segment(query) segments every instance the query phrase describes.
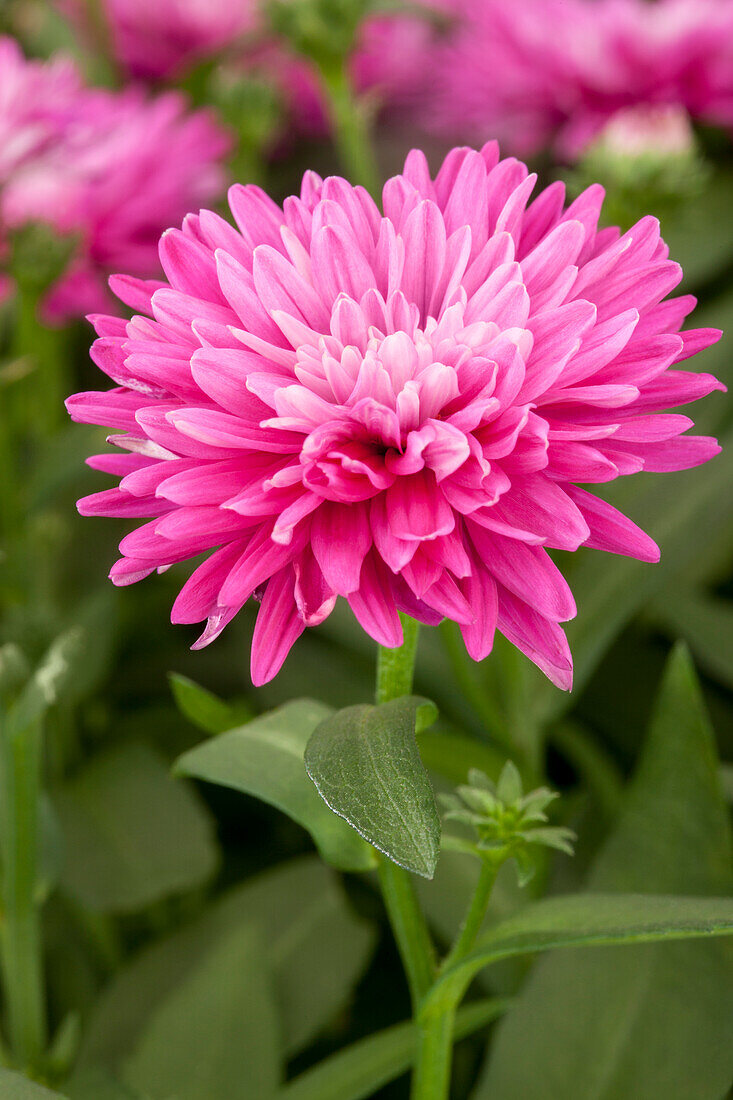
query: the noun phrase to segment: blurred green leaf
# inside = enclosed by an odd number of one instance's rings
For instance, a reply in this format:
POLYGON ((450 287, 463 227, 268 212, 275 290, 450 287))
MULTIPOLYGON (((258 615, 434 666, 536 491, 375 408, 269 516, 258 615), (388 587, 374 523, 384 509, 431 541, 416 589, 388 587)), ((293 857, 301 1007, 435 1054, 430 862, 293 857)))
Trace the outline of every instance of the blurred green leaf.
POLYGON ((91 1070, 75 1074, 65 1087, 69 1100, 152 1100, 140 1093, 130 1088, 102 1070, 91 1070))
POLYGON ((51 1090, 29 1080, 25 1077, 0 1067, 0 1097, 4 1100, 55 1100, 67 1100, 63 1094, 51 1090))
POLYGON ((75 627, 66 632, 54 641, 26 684, 8 715, 8 725, 11 730, 23 730, 43 717, 44 713, 61 698, 67 685, 71 684, 79 662, 83 655, 84 634, 81 628, 75 627))
POLYGON ((172 779, 165 761, 148 745, 130 743, 117 746, 93 758, 77 775, 54 792, 53 799, 63 836, 66 857, 62 875, 63 888, 89 909, 107 912, 126 912, 138 910, 170 895, 192 889, 212 877, 218 860, 212 820, 193 788, 172 779))
MULTIPOLYGON (((476 1099, 506 1100, 525 1095, 541 1100, 628 1100, 720 1100, 733 1077, 733 954, 729 942, 628 947, 622 952, 607 950, 566 953, 541 960, 500 1031, 476 1099)), ((590 889, 729 894, 731 885, 731 840, 712 736, 691 662, 680 646, 669 661, 645 749, 617 827, 592 868, 590 889)), ((680 899, 695 920, 696 899, 680 899)), ((698 915, 717 903, 705 898, 698 915)), ((720 906, 733 906, 733 901, 721 899, 720 906)), ((658 905, 654 896, 640 902, 658 905)))
POLYGON ((244 924, 259 929, 265 952, 272 965, 280 1014, 284 1054, 290 1057, 306 1046, 345 1004, 371 953, 373 938, 371 927, 351 912, 333 874, 314 857, 305 857, 273 869, 223 895, 199 917, 166 939, 144 950, 115 976, 91 1013, 82 1041, 81 1064, 85 1067, 103 1064, 114 1069, 137 1043, 149 1016, 203 959, 214 944, 244 924))
POLYGON ((230 730, 239 724, 247 721, 252 717, 252 713, 246 705, 231 706, 214 694, 187 677, 174 673, 169 673, 169 681, 178 710, 191 722, 205 732, 214 735, 230 730))
MULTIPOLYGON (((377 1033, 333 1055, 285 1085, 278 1095, 278 1100, 368 1100, 377 1090, 409 1069, 413 1061, 415 1045, 415 1029, 412 1022, 408 1021, 377 1033)), ((506 999, 494 998, 467 1005, 457 1012, 454 1036, 456 1042, 490 1023, 505 1011, 509 1003, 506 999)))
POLYGON ((428 731, 419 735, 419 746, 421 759, 426 768, 441 775, 453 785, 465 782, 470 768, 477 768, 485 772, 493 779, 497 779, 507 756, 488 744, 457 734, 428 731))
POLYGON ((275 1095, 281 1076, 277 1011, 267 956, 257 930, 246 924, 230 929, 154 1009, 132 1055, 124 1062, 123 1077, 136 1089, 144 1091, 154 1100, 266 1100, 275 1095))
MULTIPOLYGON (((571 560, 564 556, 562 563, 578 604, 578 617, 566 627, 575 663, 574 692, 582 690, 612 642, 635 613, 691 560, 699 556, 709 537, 718 536, 722 527, 733 536, 733 435, 723 440, 723 453, 706 466, 670 476, 649 474, 618 485, 613 494, 613 503, 653 536, 662 549, 661 563, 654 565, 581 549, 571 560)), ((538 673, 535 680, 534 705, 544 722, 555 718, 571 705, 571 697, 558 691, 538 673)))
POLYGON ((728 688, 733 689, 733 602, 692 592, 677 592, 673 600, 656 600, 651 611, 655 621, 666 627, 674 638, 682 637, 688 643, 701 667, 710 675, 728 688))
POLYGON ((64 844, 57 816, 52 803, 46 793, 42 792, 39 801, 39 857, 38 878, 36 886, 36 899, 40 905, 47 899, 59 880, 64 861, 64 844))
POLYGON ((24 682, 30 675, 30 667, 21 649, 13 643, 8 643, 0 647, 0 695, 6 700, 10 699, 20 688, 24 682))
POLYGON ((201 744, 178 759, 175 766, 177 774, 189 776, 235 789, 259 798, 287 814, 309 832, 324 859, 341 870, 362 871, 375 866, 375 854, 354 831, 327 808, 311 784, 304 765, 304 751, 311 735, 321 721, 332 714, 331 708, 308 699, 293 701, 240 727, 201 744))
POLYGON ((306 748, 305 761, 308 773, 326 804, 352 825, 357 832, 396 863, 429 879, 434 873, 440 849, 440 822, 431 783, 419 756, 415 735, 418 713, 426 702, 418 697, 404 697, 379 706, 360 705, 346 708, 326 718, 317 726, 306 748))
POLYGON ((726 224, 729 216, 731 195, 733 191, 733 174, 728 170, 717 168, 705 182, 704 193, 693 200, 681 203, 672 210, 665 213, 662 222, 662 232, 670 251, 670 257, 681 264, 684 272, 686 286, 693 288, 703 282, 708 282, 724 268, 733 257, 733 240, 729 234, 721 231, 721 226, 726 224))

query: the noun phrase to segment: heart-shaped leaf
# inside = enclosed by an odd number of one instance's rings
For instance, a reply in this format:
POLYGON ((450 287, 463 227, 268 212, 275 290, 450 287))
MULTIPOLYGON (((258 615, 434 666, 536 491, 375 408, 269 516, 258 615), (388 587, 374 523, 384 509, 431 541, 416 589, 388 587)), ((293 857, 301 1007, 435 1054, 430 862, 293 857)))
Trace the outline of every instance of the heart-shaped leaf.
POLYGON ((396 863, 426 878, 432 878, 437 862, 440 844, 440 822, 431 784, 418 752, 415 733, 419 712, 433 705, 418 697, 403 697, 379 706, 360 705, 343 709, 323 720, 313 733, 305 753, 306 768, 321 796, 331 809, 350 823, 357 832, 396 863))

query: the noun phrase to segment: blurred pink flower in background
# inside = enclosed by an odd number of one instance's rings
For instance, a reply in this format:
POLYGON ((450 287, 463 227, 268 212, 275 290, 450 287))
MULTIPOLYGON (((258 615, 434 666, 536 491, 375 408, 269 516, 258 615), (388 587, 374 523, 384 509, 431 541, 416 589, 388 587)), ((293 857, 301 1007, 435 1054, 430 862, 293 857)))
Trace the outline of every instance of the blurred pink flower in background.
POLYGON ((0 179, 4 179, 30 157, 41 152, 54 141, 76 112, 82 84, 78 73, 70 60, 61 58, 49 62, 26 60, 18 44, 12 38, 0 38, 0 179))
POLYGON ((579 154, 617 111, 643 104, 678 106, 694 119, 733 127, 733 0, 542 0, 510 4, 500 0, 457 0, 460 16, 455 35, 444 51, 436 99, 426 108, 428 123, 455 133, 481 137, 499 135, 518 151, 531 152, 555 142, 558 152, 571 158, 579 154))
POLYGON ((77 239, 70 265, 44 302, 47 316, 54 321, 110 307, 107 275, 121 268, 145 277, 160 271, 157 250, 160 234, 173 217, 181 218, 190 207, 217 199, 226 185, 222 161, 229 148, 229 138, 207 112, 188 112, 183 96, 171 92, 151 98, 135 88, 117 92, 84 87, 68 62, 26 62, 9 41, 0 44, 13 60, 12 66, 0 67, 0 130, 12 125, 15 138, 14 155, 0 153, 0 225, 3 236, 31 222, 41 222, 63 235, 74 235, 77 239), (17 104, 33 92, 32 106, 17 104))
MULTIPOLYGON (((258 0, 100 0, 98 18, 105 20, 114 55, 131 76, 146 80, 159 81, 178 76, 193 65, 210 57, 261 25, 258 0)), ((83 30, 90 30, 88 4, 83 0, 57 0, 58 7, 83 30)))
MULTIPOLYGON (((326 109, 313 67, 270 36, 261 6, 252 0, 115 0, 101 0, 100 13, 106 19, 114 55, 131 76, 148 81, 162 81, 182 77, 195 64, 225 53, 230 64, 269 78, 281 94, 286 112, 299 131, 322 134, 327 128, 326 109)), ((419 15, 368 17, 360 27, 358 43, 351 61, 351 72, 358 92, 373 91, 375 105, 418 111, 432 75, 428 64, 439 30, 435 17, 451 13, 452 0, 430 0, 419 15)), ((88 7, 82 0, 57 0, 59 8, 83 30, 90 31, 88 7)))
POLYGON ((695 303, 689 295, 665 300, 682 278, 650 216, 625 233, 597 227, 604 191, 592 186, 565 210, 564 186, 556 182, 529 202, 537 178, 491 143, 481 151, 454 149, 433 182, 423 153, 410 153, 403 174, 386 181, 383 216, 369 194, 339 178, 305 174, 300 198, 289 197, 281 208, 256 187, 232 187, 229 201, 238 229, 206 210, 163 235, 160 249, 165 285, 118 276, 112 288, 138 314, 130 321, 100 316, 92 358, 115 384, 114 390, 77 394, 67 402, 72 419, 111 427, 117 451, 89 459, 91 466, 121 478, 120 485, 79 501, 81 514, 149 519, 123 539, 110 577, 121 586, 213 549, 184 585, 172 609, 174 623, 207 622, 197 647, 212 641, 251 597, 261 600, 252 646, 252 679, 258 685, 274 677, 301 631, 324 620, 342 595, 367 633, 386 647, 401 643, 399 609, 428 624, 446 617, 460 624, 468 652, 477 660, 489 654, 497 628, 562 688, 571 687, 572 658, 560 623, 576 615, 572 593, 545 548, 576 549, 582 545, 655 561, 655 542, 610 505, 580 487, 640 471, 672 471, 703 463, 719 451, 713 438, 688 436, 689 417, 663 412, 723 387, 712 376, 677 370, 675 365, 718 339, 717 330, 678 331, 695 303))

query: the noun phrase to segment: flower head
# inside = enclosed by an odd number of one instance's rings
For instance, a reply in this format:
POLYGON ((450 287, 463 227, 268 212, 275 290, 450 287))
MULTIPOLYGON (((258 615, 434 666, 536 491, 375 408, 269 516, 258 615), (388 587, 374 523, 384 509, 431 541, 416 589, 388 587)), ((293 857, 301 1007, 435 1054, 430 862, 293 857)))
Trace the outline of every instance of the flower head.
POLYGON ((69 62, 27 62, 9 40, 0 40, 0 62, 6 53, 13 64, 0 68, 0 129, 14 135, 0 154, 0 231, 3 237, 34 221, 77 239, 72 261, 45 301, 47 314, 54 320, 110 307, 106 283, 109 273, 122 268, 141 277, 158 273, 158 241, 171 216, 182 217, 193 206, 217 197, 224 185, 222 161, 230 143, 228 137, 205 112, 188 113, 183 98, 173 92, 149 98, 137 89, 115 92, 84 87, 69 62))
POLYGON ((562 155, 576 157, 616 112, 640 105, 682 107, 691 117, 729 127, 733 124, 733 6, 731 0, 566 0, 531 0, 509 5, 500 0, 459 0, 460 24, 437 69, 441 73, 436 111, 451 133, 477 134, 498 133, 519 150, 530 151, 553 141, 562 155))
POLYGON ((715 440, 683 434, 693 423, 685 416, 660 412, 722 387, 712 376, 676 370, 674 365, 719 338, 716 330, 677 331, 695 302, 688 296, 664 300, 681 278, 651 217, 626 232, 597 228, 603 190, 591 187, 565 210, 563 184, 555 183, 530 202, 536 180, 516 159, 501 160, 494 142, 481 150, 453 149, 433 181, 423 153, 412 151, 402 174, 386 181, 382 212, 363 189, 306 173, 301 193, 278 206, 256 187, 233 187, 229 200, 238 229, 206 210, 164 234, 159 248, 166 284, 117 277, 112 289, 138 313, 129 321, 100 317, 92 357, 117 388, 76 395, 67 404, 73 419, 110 426, 118 452, 89 459, 91 465, 121 478, 120 486, 81 500, 81 513, 149 519, 124 539, 111 579, 123 585, 211 549, 180 592, 171 617, 178 623, 207 622, 197 647, 214 639, 250 597, 262 600, 253 639, 252 677, 259 684, 275 675, 300 632, 323 621, 342 595, 367 633, 384 646, 400 645, 400 610, 432 625, 447 617, 459 623, 470 655, 479 660, 489 654, 497 628, 561 687, 570 688, 572 664, 561 622, 576 615, 572 594, 546 548, 593 547, 655 561, 659 549, 634 523, 578 485, 600 483, 641 470, 677 470, 701 464, 719 451, 715 440))

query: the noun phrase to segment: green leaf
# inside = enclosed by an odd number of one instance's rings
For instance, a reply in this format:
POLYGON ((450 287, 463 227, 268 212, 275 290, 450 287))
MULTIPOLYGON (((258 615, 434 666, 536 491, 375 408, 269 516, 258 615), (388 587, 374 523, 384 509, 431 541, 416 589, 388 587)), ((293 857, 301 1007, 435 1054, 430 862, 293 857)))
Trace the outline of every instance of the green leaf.
POLYGON ((311 735, 320 722, 333 713, 329 707, 311 700, 303 699, 293 701, 269 713, 200 745, 181 756, 174 766, 177 774, 186 775, 235 789, 259 798, 287 814, 309 832, 324 859, 341 870, 362 871, 375 867, 375 854, 355 832, 326 807, 309 781, 303 760, 305 748, 311 735))
MULTIPOLYGON (((377 1033, 333 1055, 287 1084, 278 1095, 278 1100, 367 1100, 380 1088, 408 1070, 413 1062, 415 1046, 415 1029, 412 1022, 408 1021, 377 1033)), ((496 998, 476 1002, 460 1009, 457 1015, 454 1036, 456 1042, 490 1023, 504 1012, 509 1004, 507 1000, 496 998)))
POLYGON ((313 733, 305 752, 306 769, 321 796, 331 809, 350 823, 357 832, 396 863, 429 879, 434 874, 440 847, 440 822, 431 783, 421 761, 415 738, 416 717, 425 701, 417 697, 404 697, 377 707, 362 705, 346 708, 323 720, 313 733))
POLYGON ((4 1100, 55 1100, 66 1100, 63 1095, 35 1083, 23 1076, 0 1067, 0 1097, 4 1100))
POLYGON ((502 959, 562 947, 593 946, 652 942, 667 939, 686 939, 733 934, 733 899, 713 897, 699 898, 660 895, 587 893, 550 898, 528 905, 513 916, 501 922, 482 938, 471 953, 441 974, 426 1001, 442 999, 447 985, 460 987, 484 968, 502 959))
POLYGON ((474 739, 457 734, 430 731, 419 734, 420 756, 425 767, 450 781, 453 786, 465 783, 470 769, 477 768, 496 780, 506 760, 506 755, 491 746, 474 739))
MULTIPOLYGON (((729 942, 632 946, 623 951, 568 952, 541 960, 500 1031, 476 1099, 506 1100, 525 1095, 541 1100, 626 1100, 720 1100, 733 1078, 733 953, 729 942)), ((725 894, 730 892, 730 834, 712 736, 693 669, 685 650, 679 646, 669 661, 647 742, 620 821, 592 869, 589 886, 594 890, 651 890, 725 894)), ((716 903, 689 898, 683 900, 693 913, 716 903)), ((652 895, 644 903, 659 903, 652 895)))
POLYGON ((708 673, 729 689, 733 689, 733 602, 692 592, 676 594, 674 600, 657 600, 653 608, 654 618, 668 629, 674 638, 685 638, 701 667, 708 673))
POLYGON ((210 734, 220 734, 250 719, 252 715, 248 708, 242 705, 235 707, 226 703, 217 696, 188 678, 176 673, 169 673, 169 681, 177 707, 184 716, 197 727, 210 734))
POLYGON ((72 682, 75 669, 83 654, 84 642, 84 631, 79 628, 73 628, 55 640, 25 686, 17 701, 8 714, 9 731, 26 729, 41 718, 49 708, 58 701, 66 685, 72 682))
POLYGON ((277 1013, 267 957, 257 930, 243 924, 222 937, 151 1014, 134 1053, 126 1060, 122 1076, 132 1087, 162 1100, 267 1100, 275 1095, 281 1077, 277 1013))
POLYGON ((703 195, 693 201, 680 202, 673 210, 667 212, 662 220, 664 238, 670 250, 670 257, 682 265, 687 286, 692 287, 703 281, 708 281, 729 263, 733 255, 733 243, 728 235, 720 230, 729 215, 731 190, 733 186, 733 179, 729 171, 716 167, 715 172, 705 182, 703 195))
POLYGON ((80 1061, 84 1067, 104 1065, 114 1069, 137 1043, 150 1015, 205 957, 209 950, 232 930, 246 924, 259 930, 272 967, 280 1010, 284 1053, 291 1057, 306 1046, 343 1007, 368 960, 374 942, 371 927, 350 911, 334 875, 314 857, 305 857, 264 873, 243 885, 229 890, 198 918, 169 937, 145 949, 113 978, 93 1009, 83 1037, 80 1061))
POLYGON ((103 1070, 83 1070, 72 1077, 65 1087, 70 1100, 149 1100, 140 1093, 133 1090, 103 1070))
POLYGON ((64 841, 66 859, 61 878, 63 887, 89 909, 107 912, 136 911, 164 897, 192 889, 209 879, 216 869, 217 855, 211 818, 193 789, 171 778, 166 761, 145 744, 122 744, 92 759, 81 772, 54 793, 53 800, 64 841))

